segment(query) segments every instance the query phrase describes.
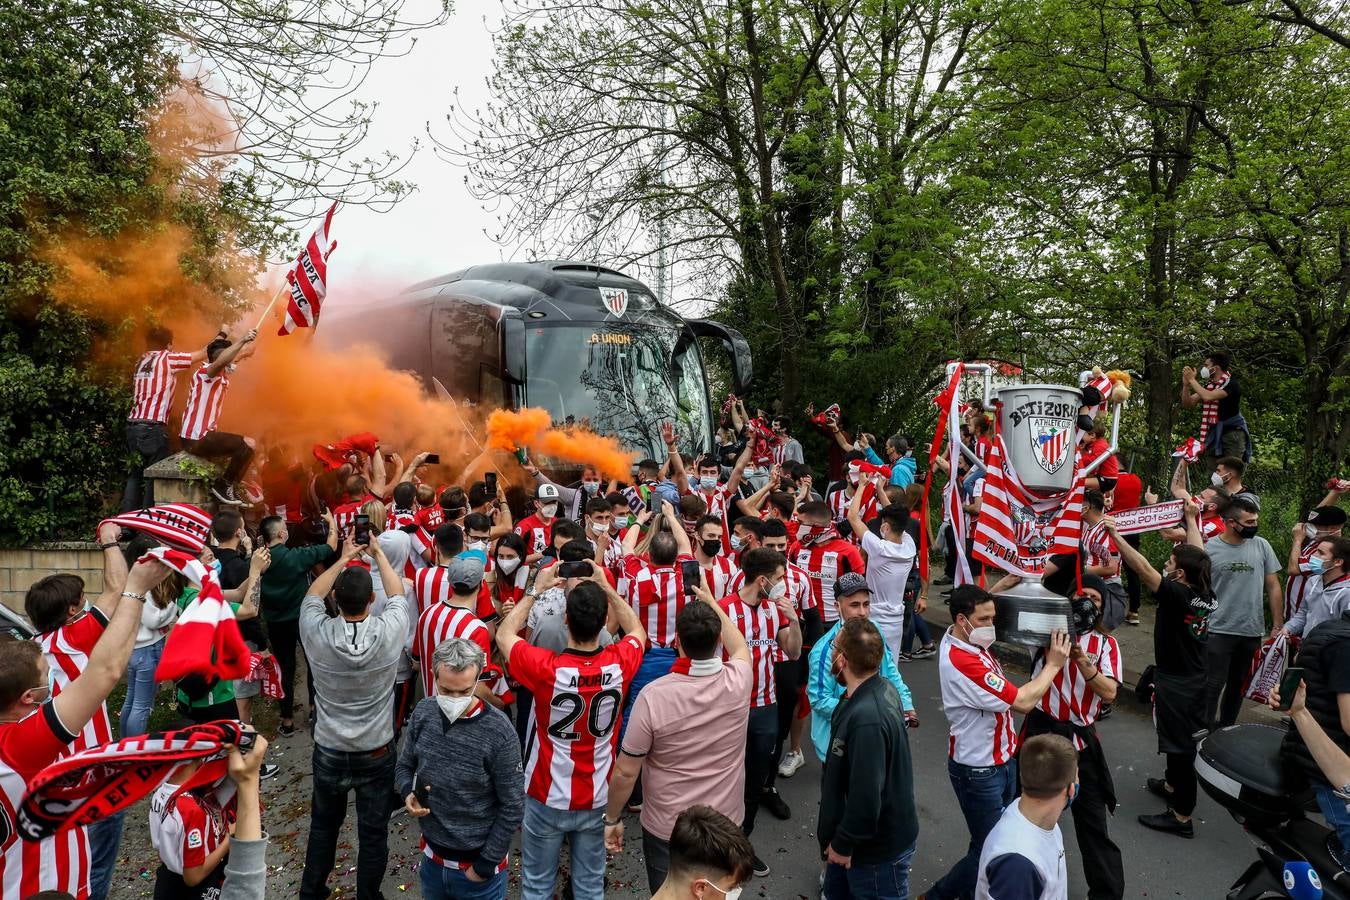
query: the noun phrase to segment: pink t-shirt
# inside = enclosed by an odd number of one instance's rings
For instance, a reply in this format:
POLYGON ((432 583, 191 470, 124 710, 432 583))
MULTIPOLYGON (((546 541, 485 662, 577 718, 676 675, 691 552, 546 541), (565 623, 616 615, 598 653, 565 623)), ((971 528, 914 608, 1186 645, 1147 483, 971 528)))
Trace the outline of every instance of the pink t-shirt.
POLYGON ((751 665, 742 659, 722 664, 720 659, 691 662, 683 658, 677 661, 677 670, 646 685, 638 695, 620 750, 629 756, 645 757, 642 773, 644 803, 640 818, 644 831, 668 841, 678 814, 693 804, 707 804, 739 824, 744 816, 744 759, 752 677, 751 665), (688 665, 688 674, 678 671, 688 665))

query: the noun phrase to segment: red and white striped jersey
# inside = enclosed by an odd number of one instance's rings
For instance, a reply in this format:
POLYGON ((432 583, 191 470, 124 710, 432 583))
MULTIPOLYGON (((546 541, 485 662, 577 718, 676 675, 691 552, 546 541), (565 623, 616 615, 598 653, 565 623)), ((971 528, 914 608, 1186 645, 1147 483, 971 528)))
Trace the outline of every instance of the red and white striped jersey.
POLYGON ((37 842, 22 840, 16 830, 16 811, 24 798, 27 781, 66 752, 67 744, 76 738, 61 722, 52 704, 48 702, 18 723, 0 723, 0 883, 0 900, 22 900, 43 891, 66 891, 80 900, 87 900, 89 888, 90 851, 86 828, 72 828, 37 842))
POLYGON ((355 500, 348 499, 332 508, 333 514, 340 540, 345 540, 346 533, 354 525, 356 516, 360 513, 360 509, 368 502, 378 499, 371 493, 367 492, 363 497, 355 500))
MULTIPOLYGON (((418 615, 438 603, 449 604, 454 592, 445 566, 436 565, 418 570, 413 577, 414 593, 418 615)), ((474 612, 483 623, 490 623, 498 617, 491 598, 490 588, 485 581, 480 584, 474 612)))
POLYGON ((1013 757, 1017 748, 1017 736, 1012 709, 1019 689, 1006 679, 998 661, 990 652, 960 640, 949 628, 942 640, 939 655, 939 672, 944 712, 949 723, 949 758, 960 764, 973 767, 1001 766, 1013 757))
POLYGON ((385 530, 393 530, 416 527, 415 509, 401 509, 391 505, 388 509, 385 530))
POLYGON ((190 367, 192 360, 191 353, 161 350, 148 352, 141 357, 133 377, 133 403, 127 419, 137 421, 167 422, 176 386, 176 375, 190 367))
POLYGON ((711 566, 704 569, 704 576, 713 597, 724 597, 734 591, 730 586, 732 581, 740 574, 740 570, 732 559, 726 556, 713 557, 711 566))
POLYGON ((223 809, 209 797, 199 797, 192 791, 182 792, 169 806, 169 800, 180 786, 165 782, 152 793, 150 804, 150 831, 152 843, 165 867, 175 874, 182 875, 185 869, 203 865, 210 854, 219 847, 229 833, 223 809))
POLYGON ((528 554, 532 555, 544 552, 550 546, 553 522, 545 522, 536 515, 532 515, 523 519, 515 526, 514 531, 524 540, 528 554))
POLYGON ((437 503, 433 501, 432 505, 415 510, 414 519, 417 525, 429 534, 434 532, 444 521, 444 509, 437 503))
POLYGON ((534 703, 526 739, 525 776, 528 797, 558 810, 602 810, 607 802, 609 776, 616 751, 624 693, 641 663, 644 649, 631 634, 606 647, 589 652, 568 648, 557 654, 521 641, 514 644, 507 664, 512 676, 533 693, 534 703))
POLYGON ((1319 541, 1306 539, 1300 551, 1299 562, 1300 570, 1288 577, 1284 593, 1284 603, 1285 621, 1289 620, 1302 608, 1308 597, 1310 575, 1302 570, 1316 549, 1319 541))
POLYGON ((491 642, 489 631, 473 611, 443 603, 435 603, 420 614, 417 621, 410 655, 418 661, 425 696, 436 696, 435 678, 432 669, 432 655, 441 642, 453 637, 462 637, 471 640, 480 646, 490 658, 491 642))
POLYGON ((625 556, 624 571, 628 579, 628 601, 643 624, 651 646, 667 648, 672 647, 676 636, 675 622, 678 615, 688 601, 684 591, 681 563, 693 560, 690 556, 681 555, 672 566, 652 566, 636 556, 625 556))
MULTIPOLYGON (((1049 689, 1037 706, 1058 721, 1085 727, 1094 724, 1100 713, 1101 697, 1087 687, 1087 682, 1077 664, 1070 660, 1060 671, 1053 680, 1049 689)), ((1092 669, 1099 669, 1102 675, 1118 682, 1122 672, 1121 653, 1117 642, 1113 637, 1094 631, 1078 637, 1078 643, 1090 661, 1092 669)), ((1044 666, 1044 656, 1039 654, 1032 673, 1034 679, 1044 666)), ((1073 741, 1075 748, 1082 751, 1087 744, 1075 734, 1073 741)))
MULTIPOLYGON (((847 533, 851 534, 851 530, 847 524, 848 510, 852 499, 845 488, 841 487, 828 493, 826 499, 831 509, 833 521, 844 529, 847 533)), ((869 481, 860 485, 858 489, 863 491, 863 497, 860 508, 860 517, 865 521, 875 518, 878 513, 878 499, 874 484, 869 481)))
POLYGON ((180 437, 189 440, 196 440, 215 430, 225 395, 229 386, 229 368, 214 377, 206 375, 210 365, 204 363, 193 376, 182 418, 180 437))
MULTIPOLYGON (((816 609, 810 580, 805 571, 790 562, 785 569, 785 582, 787 586, 787 596, 792 602, 796 613, 800 617, 804 609, 816 609)), ((744 583, 744 574, 739 569, 731 581, 727 593, 732 594, 739 592, 744 583)), ((779 649, 774 662, 787 662, 787 654, 779 649)))
MULTIPOLYGON (((105 630, 108 620, 97 608, 91 607, 86 613, 50 632, 37 636, 47 661, 52 679, 52 698, 59 696, 86 668, 90 654, 105 630)), ((112 740, 110 721, 105 701, 61 756, 104 745, 112 740)))
POLYGON ((865 573, 865 566, 859 547, 840 538, 834 538, 822 544, 807 546, 797 545, 790 549, 789 560, 804 572, 809 579, 812 596, 812 608, 820 609, 825 623, 832 623, 838 619, 838 613, 834 598, 834 586, 839 576, 847 572, 865 573))
MULTIPOLYGON (((752 685, 750 704, 752 709, 776 703, 776 688, 774 664, 783 653, 778 640, 778 632, 789 623, 775 603, 765 600, 753 605, 747 604, 738 593, 720 599, 719 604, 745 638, 751 653, 752 685)), ((724 648, 723 661, 729 660, 724 648)))
POLYGON ((1119 549, 1102 523, 1098 523, 1084 529, 1081 544, 1084 566, 1114 566, 1113 574, 1102 576, 1108 581, 1119 582, 1121 561, 1119 549))

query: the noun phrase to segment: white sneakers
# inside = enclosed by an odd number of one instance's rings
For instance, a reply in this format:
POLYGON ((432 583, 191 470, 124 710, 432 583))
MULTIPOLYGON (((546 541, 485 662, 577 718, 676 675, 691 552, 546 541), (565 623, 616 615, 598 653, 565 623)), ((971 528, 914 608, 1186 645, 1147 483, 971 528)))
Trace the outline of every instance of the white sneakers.
POLYGON ((780 763, 778 770, 779 776, 786 778, 795 774, 804 764, 804 758, 802 752, 789 749, 784 755, 780 763))

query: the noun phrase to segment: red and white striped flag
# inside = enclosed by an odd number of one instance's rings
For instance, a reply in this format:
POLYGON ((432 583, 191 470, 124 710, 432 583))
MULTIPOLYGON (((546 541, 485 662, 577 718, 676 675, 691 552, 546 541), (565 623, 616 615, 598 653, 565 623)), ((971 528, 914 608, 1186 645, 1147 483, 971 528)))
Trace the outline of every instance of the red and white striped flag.
POLYGON ((198 594, 186 607, 166 640, 155 675, 156 682, 175 680, 193 675, 224 680, 242 679, 248 675, 250 652, 242 637, 235 615, 225 599, 214 572, 191 554, 165 547, 150 549, 142 559, 154 558, 181 574, 200 589, 198 594))
POLYGON ((1032 493, 1021 484, 1013 470, 1005 466, 1006 452, 1001 433, 996 433, 987 462, 983 500, 974 535, 973 555, 985 563, 1023 577, 1039 578, 1050 555, 1078 552, 1081 535, 1084 477, 1076 462, 1073 484, 1065 494, 1043 497, 1032 493))
POLYGON ((336 241, 330 242, 329 237, 331 222, 337 205, 336 200, 326 214, 322 223, 312 235, 286 276, 289 290, 289 300, 278 335, 287 335, 299 328, 316 326, 322 303, 327 291, 327 258, 336 247, 336 241))
POLYGON ((1203 451, 1203 445, 1199 439, 1191 436, 1172 453, 1172 457, 1179 457, 1190 463, 1195 461, 1203 451))
POLYGON ((964 363, 957 363, 951 376, 947 390, 937 399, 946 401, 941 411, 946 418, 948 445, 949 476, 944 492, 944 516, 953 531, 956 559, 952 585, 957 586, 972 583, 974 579, 965 553, 966 541, 966 517, 962 506, 958 468, 960 457, 960 445, 962 405, 958 397, 960 381, 964 374, 964 363))

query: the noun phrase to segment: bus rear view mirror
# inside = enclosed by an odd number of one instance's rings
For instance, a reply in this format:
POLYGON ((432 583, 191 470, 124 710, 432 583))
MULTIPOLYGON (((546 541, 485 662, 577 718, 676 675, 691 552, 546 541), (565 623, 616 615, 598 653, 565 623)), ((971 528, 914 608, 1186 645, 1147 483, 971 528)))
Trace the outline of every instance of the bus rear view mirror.
POLYGON ((502 371, 507 379, 516 384, 524 384, 526 379, 526 352, 525 323, 518 317, 504 315, 501 320, 502 334, 502 371))
POLYGON ((748 343, 738 331, 715 321, 703 319, 692 319, 687 321, 691 330, 696 337, 714 338, 720 340, 731 358, 733 383, 733 392, 739 395, 745 392, 753 381, 753 366, 751 352, 748 343))

